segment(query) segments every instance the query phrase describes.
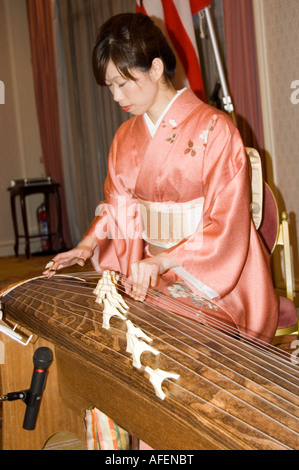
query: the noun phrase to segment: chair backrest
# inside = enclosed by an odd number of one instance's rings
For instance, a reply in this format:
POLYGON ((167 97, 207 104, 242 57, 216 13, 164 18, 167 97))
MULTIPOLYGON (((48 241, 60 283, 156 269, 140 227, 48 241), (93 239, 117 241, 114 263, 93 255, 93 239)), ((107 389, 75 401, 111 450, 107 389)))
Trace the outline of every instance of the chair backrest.
POLYGON ((291 251, 289 233, 289 226, 287 213, 283 212, 280 219, 277 202, 274 194, 268 184, 264 182, 264 202, 262 223, 261 224, 258 231, 267 248, 272 255, 277 245, 282 246, 283 248, 283 262, 285 282, 286 292, 287 297, 291 300, 294 300, 293 285, 293 278, 291 256, 291 251))
POLYGON ((245 148, 251 167, 251 180, 252 198, 251 209, 253 220, 260 236, 271 255, 278 244, 283 247, 284 272, 287 298, 294 300, 293 287, 293 278, 291 258, 288 217, 286 212, 281 213, 281 219, 275 195, 267 183, 263 181, 261 160, 257 151, 251 148, 245 148), (259 193, 262 192, 262 197, 259 193))
POLYGON ((286 212, 282 212, 281 219, 280 228, 277 241, 277 245, 283 246, 285 275, 286 289, 287 296, 290 300, 294 301, 293 280, 293 275, 291 258, 291 250, 289 233, 289 229, 288 216, 286 212))
POLYGON ((278 208, 275 197, 271 189, 268 184, 264 182, 263 187, 263 197, 262 220, 258 231, 267 248, 270 253, 273 253, 278 241, 280 227, 279 218, 279 213, 278 208))
POLYGON ((260 156, 258 152, 254 148, 245 147, 245 152, 248 158, 250 164, 251 176, 251 206, 250 208, 252 216, 256 229, 259 229, 262 219, 263 197, 263 181, 262 168, 260 156))

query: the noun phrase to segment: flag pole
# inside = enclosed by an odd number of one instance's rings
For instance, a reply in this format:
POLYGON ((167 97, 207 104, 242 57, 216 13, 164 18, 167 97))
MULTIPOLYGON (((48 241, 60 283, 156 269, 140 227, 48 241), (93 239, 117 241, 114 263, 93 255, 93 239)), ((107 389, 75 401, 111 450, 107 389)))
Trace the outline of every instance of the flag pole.
POLYGON ((235 124, 236 124, 236 119, 234 111, 234 107, 232 101, 228 88, 224 71, 218 46, 215 32, 211 13, 209 5, 204 10, 206 17, 209 31, 212 43, 220 80, 224 96, 223 97, 224 109, 229 113, 235 124))

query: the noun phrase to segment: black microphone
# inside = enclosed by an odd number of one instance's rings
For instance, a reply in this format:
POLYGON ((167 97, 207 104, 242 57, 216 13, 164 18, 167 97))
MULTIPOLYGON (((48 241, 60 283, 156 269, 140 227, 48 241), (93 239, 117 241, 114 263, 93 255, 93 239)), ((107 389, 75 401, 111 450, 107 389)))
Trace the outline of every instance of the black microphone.
POLYGON ((45 347, 39 347, 35 352, 33 358, 34 367, 31 384, 29 389, 26 395, 26 399, 24 400, 27 405, 23 424, 23 428, 27 430, 33 430, 35 427, 37 417, 41 401, 42 393, 44 389, 47 374, 47 370, 51 363, 53 358, 52 352, 49 348, 45 347))

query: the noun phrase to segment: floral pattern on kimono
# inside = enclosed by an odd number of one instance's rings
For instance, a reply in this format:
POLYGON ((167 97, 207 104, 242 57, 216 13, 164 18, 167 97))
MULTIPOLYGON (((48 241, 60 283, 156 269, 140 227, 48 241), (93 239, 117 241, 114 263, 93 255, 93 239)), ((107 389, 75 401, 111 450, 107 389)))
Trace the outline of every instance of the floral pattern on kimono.
POLYGON ((172 284, 172 285, 168 287, 170 297, 177 298, 185 298, 189 299, 196 305, 209 308, 217 311, 219 310, 217 306, 205 298, 194 293, 185 283, 181 282, 179 283, 177 282, 172 284))
MULTIPOLYGON (((191 90, 185 90, 175 101, 165 115, 152 139, 143 116, 136 116, 121 125, 116 134, 111 147, 105 190, 106 203, 114 208, 94 220, 87 234, 97 238, 99 250, 94 253, 93 262, 96 269, 114 269, 128 276, 131 263, 144 258, 145 243, 142 237, 142 224, 138 208, 138 198, 146 201, 183 203, 203 197, 204 202, 202 218, 194 234, 165 250, 177 261, 181 269, 217 294, 212 302, 246 335, 257 337, 269 342, 273 338, 278 318, 278 302, 274 289, 269 264, 269 257, 254 227, 250 213, 250 184, 248 164, 239 132, 227 115, 201 102, 191 90), (108 224, 117 226, 119 236, 108 239, 99 236, 108 224), (127 225, 134 227, 133 236, 126 236, 127 225), (126 210, 127 217, 122 216, 126 210)), ((165 281, 180 282, 180 278, 171 270, 162 276, 165 281)), ((188 286, 193 293, 211 300, 193 285, 188 282, 188 286)))

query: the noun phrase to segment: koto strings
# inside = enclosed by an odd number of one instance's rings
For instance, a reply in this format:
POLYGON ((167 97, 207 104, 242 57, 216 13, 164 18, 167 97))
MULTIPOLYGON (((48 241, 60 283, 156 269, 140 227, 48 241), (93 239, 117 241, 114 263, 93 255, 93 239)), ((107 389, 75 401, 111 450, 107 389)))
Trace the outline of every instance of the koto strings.
MULTIPOLYGON (((249 403, 229 390, 224 389, 208 377, 209 374, 201 374, 192 369, 182 361, 176 359, 163 351, 159 352, 169 361, 179 366, 182 371, 187 370, 204 382, 212 384, 214 388, 223 391, 244 406, 257 411, 263 415, 263 403, 266 410, 269 406, 281 410, 283 420, 279 419, 280 425, 285 426, 290 432, 297 433, 288 428, 288 417, 296 414, 295 406, 292 404, 291 397, 296 398, 299 383, 297 370, 289 363, 289 356, 273 346, 265 344, 255 339, 239 338, 239 332, 220 321, 209 319, 209 325, 213 322, 214 329, 201 323, 197 323, 161 309, 151 303, 151 310, 157 313, 158 318, 152 313, 146 312, 147 321, 142 317, 142 330, 153 339, 159 343, 168 345, 175 351, 195 364, 194 368, 201 368, 212 371, 232 390, 235 384, 253 397, 249 403), (172 321, 172 334, 167 333, 167 340, 163 324, 167 327, 169 317, 172 321), (278 382, 275 392, 270 389, 273 382, 278 382), (189 351, 178 349, 179 344, 189 351), (288 390, 289 400, 283 391, 288 390), (220 351, 215 345, 221 343, 220 351), (279 399, 279 404, 275 403, 277 395, 279 399), (244 357, 244 349, 246 345, 246 357, 244 357), (260 384, 256 392, 256 383, 260 384), (222 361, 225 356, 226 364, 222 361), (173 327, 173 320, 177 326, 173 327), (273 402, 269 403, 269 396, 273 402), (294 409, 290 414, 289 409, 294 409), (184 337, 182 341, 182 331, 184 337), (250 373, 248 378, 248 369, 250 373)), ((58 297, 54 308, 69 315, 84 319, 84 322, 91 321, 101 327, 101 318, 95 321, 93 308, 84 305, 84 311, 92 310, 93 314, 93 319, 72 311, 72 307, 81 307, 81 304, 67 299, 58 299, 68 287, 68 294, 79 294, 76 290, 80 285, 80 296, 95 300, 94 290, 97 282, 86 282, 90 278, 96 278, 96 273, 73 273, 67 276, 59 275, 55 278, 46 279, 42 277, 34 280, 34 286, 22 284, 4 295, 5 301, 10 300, 27 306, 34 299, 39 300, 38 296, 41 292, 43 296, 43 304, 54 307, 53 298, 58 297), (22 296, 22 300, 15 297, 15 290, 22 296), (63 306, 58 306, 59 300, 63 300, 63 306), (73 277, 79 275, 81 279, 73 277)), ((132 361, 128 356, 119 351, 116 351, 89 334, 82 333, 39 309, 37 313, 56 322, 77 335, 85 337, 90 341, 112 351, 116 355, 132 361)), ((182 388, 185 392, 194 396, 202 403, 208 403, 219 412, 232 416, 236 420, 241 420, 239 418, 175 381, 172 381, 172 388, 182 388)), ((133 302, 126 295, 126 302, 130 308, 130 319, 138 319, 138 311, 144 313, 143 304, 139 302, 133 302)), ((164 296, 149 288, 148 295, 149 300, 164 296)), ((168 304, 172 302, 178 306, 180 301, 167 297, 168 304)), ((120 334, 126 333, 112 325, 111 330, 120 334)), ((267 415, 274 427, 278 422, 275 418, 267 415)), ((120 282, 117 290, 124 295, 124 290, 120 282)), ((242 424, 255 429, 255 427, 242 420, 242 424)), ((207 315, 205 312, 200 319, 204 321, 207 315)), ((258 432, 265 434, 262 430, 258 432)))

